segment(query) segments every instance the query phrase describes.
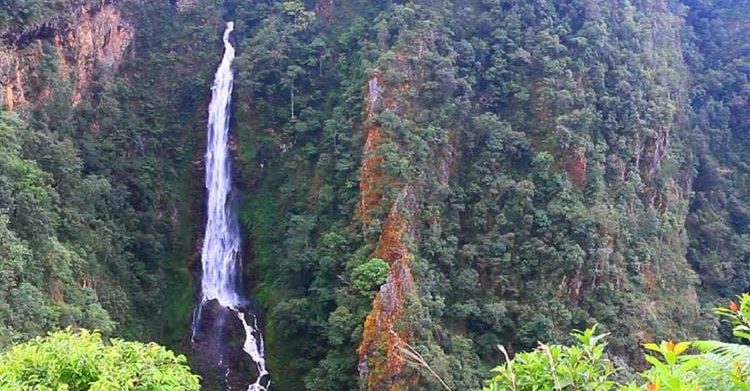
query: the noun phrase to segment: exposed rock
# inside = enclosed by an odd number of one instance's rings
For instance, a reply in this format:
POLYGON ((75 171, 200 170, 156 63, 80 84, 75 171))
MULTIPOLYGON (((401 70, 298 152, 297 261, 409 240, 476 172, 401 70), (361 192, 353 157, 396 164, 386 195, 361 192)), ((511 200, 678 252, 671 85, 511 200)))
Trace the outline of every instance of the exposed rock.
POLYGON ((49 38, 46 33, 33 39, 21 46, 14 46, 0 49, 0 84, 2 88, 3 105, 7 108, 13 110, 29 102, 36 104, 43 103, 51 94, 52 86, 44 85, 40 77, 40 59, 45 55, 41 41, 46 40, 55 49, 58 76, 64 80, 70 80, 72 85, 71 102, 74 106, 80 103, 91 80, 93 72, 99 67, 112 70, 116 69, 122 61, 135 35, 133 26, 123 18, 118 8, 112 4, 105 4, 100 7, 92 8, 80 7, 76 21, 67 26, 54 29, 49 38), (34 85, 33 92, 30 86, 34 85))
POLYGON ((409 382, 402 374, 406 363, 403 356, 404 343, 411 339, 411 332, 408 328, 398 327, 397 323, 401 317, 409 295, 414 287, 411 266, 411 252, 407 244, 407 236, 411 235, 412 227, 410 215, 414 207, 412 187, 407 185, 402 190, 397 199, 393 204, 387 218, 374 256, 386 260, 391 267, 386 283, 382 285, 373 303, 373 307, 365 322, 362 340, 359 348, 360 362, 359 369, 367 390, 404 390, 409 382))
POLYGON ((198 2, 198 0, 174 0, 174 4, 176 8, 180 11, 184 11, 195 6, 198 2))
POLYGON ((412 232, 413 224, 410 217, 416 208, 413 199, 414 193, 411 185, 401 185, 386 176, 381 169, 382 158, 377 152, 383 136, 380 125, 374 119, 377 110, 382 109, 396 112, 398 108, 396 101, 391 95, 392 88, 384 84, 380 74, 376 71, 369 81, 365 99, 365 120, 368 124, 365 130, 365 142, 363 148, 363 160, 360 172, 360 202, 357 214, 363 223, 369 224, 372 215, 379 206, 384 197, 386 188, 397 189, 401 186, 397 197, 392 202, 373 256, 384 260, 390 264, 389 275, 374 300, 372 309, 365 322, 362 340, 358 350, 360 358, 359 365, 360 374, 367 390, 404 390, 406 380, 402 375, 405 364, 402 351, 403 343, 410 338, 411 332, 407 329, 399 329, 396 324, 401 317, 408 296, 413 288, 413 280, 411 270, 411 252, 407 244, 407 238, 412 232))
POLYGON ((84 8, 81 13, 82 17, 71 30, 66 31, 63 36, 55 35, 55 46, 59 56, 63 58, 66 51, 70 51, 72 55, 72 61, 65 61, 59 70, 62 74, 69 67, 74 83, 72 101, 75 106, 80 102, 97 64, 110 68, 115 68, 120 64, 134 36, 133 26, 123 20, 115 5, 106 5, 94 13, 84 8))
POLYGON ((582 147, 571 151, 569 153, 565 158, 565 169, 571 182, 579 188, 584 188, 587 183, 586 171, 587 169, 587 163, 585 151, 582 147))
POLYGON ((377 106, 383 104, 382 97, 384 90, 384 86, 382 86, 379 74, 376 72, 371 78, 368 83, 368 90, 365 97, 366 107, 366 121, 368 125, 365 130, 365 142, 363 148, 363 159, 360 171, 360 200, 359 207, 357 211, 358 217, 364 222, 369 222, 371 213, 374 207, 378 205, 383 195, 384 178, 381 167, 382 159, 377 152, 381 139, 381 126, 375 122, 374 118, 377 106))
POLYGON ((242 349, 245 337, 245 332, 241 322, 234 312, 218 304, 217 300, 212 300, 201 306, 201 310, 194 314, 196 330, 192 336, 191 348, 199 354, 191 354, 192 365, 202 374, 202 386, 207 389, 242 390, 257 377, 257 371, 251 361, 242 349))
MULTIPOLYGON (((437 179, 434 189, 418 178, 392 177, 382 167, 383 160, 393 157, 381 154, 380 145, 392 147, 402 156, 409 156, 410 141, 399 137, 400 132, 381 125, 377 120, 377 113, 384 111, 401 118, 404 124, 418 124, 424 116, 417 97, 431 64, 425 58, 426 53, 433 52, 438 32, 432 29, 425 29, 409 38, 410 44, 399 50, 387 62, 388 72, 374 71, 368 83, 364 98, 365 138, 360 176, 360 203, 356 215, 367 229, 374 217, 387 211, 372 256, 386 261, 391 266, 386 280, 375 297, 371 311, 367 316, 359 349, 359 370, 364 390, 372 391, 400 391, 409 389, 419 381, 419 372, 406 370, 405 350, 418 333, 408 320, 409 303, 416 296, 412 260, 417 250, 412 245, 418 241, 417 234, 419 222, 420 205, 428 199, 436 200, 443 189, 447 188, 454 170, 456 139, 432 145, 435 164, 424 173, 437 179), (425 186, 431 187, 429 193, 425 190, 425 186)), ((421 130, 418 125, 412 130, 417 133, 421 130)))

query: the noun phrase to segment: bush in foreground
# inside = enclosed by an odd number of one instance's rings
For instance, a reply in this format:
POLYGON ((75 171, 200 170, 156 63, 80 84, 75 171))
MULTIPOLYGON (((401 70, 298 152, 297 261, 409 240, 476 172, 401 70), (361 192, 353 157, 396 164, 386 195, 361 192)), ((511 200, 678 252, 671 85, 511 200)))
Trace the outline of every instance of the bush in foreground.
POLYGON ((199 377, 191 373, 184 356, 179 356, 161 346, 151 343, 128 342, 117 339, 105 341, 100 333, 83 330, 76 332, 69 330, 40 337, 16 346, 0 356, 0 391, 22 391, 26 390, 47 391, 199 391, 199 377))
MULTIPOLYGON (((612 376, 619 370, 605 357, 605 334, 596 335, 595 327, 585 331, 572 333, 577 342, 572 346, 538 344, 537 350, 517 354, 512 360, 501 346, 502 351, 506 356, 506 362, 494 369, 495 375, 487 384, 483 391, 566 391, 570 390, 593 391, 728 391, 750 390, 750 345, 716 341, 706 341, 646 343, 643 348, 648 351, 644 358, 652 367, 638 375, 642 380, 626 384, 618 384, 612 376)), ((750 295, 744 293, 737 302, 731 302, 728 308, 716 308, 716 313, 728 319, 733 327, 734 336, 746 342, 750 340, 750 295)))

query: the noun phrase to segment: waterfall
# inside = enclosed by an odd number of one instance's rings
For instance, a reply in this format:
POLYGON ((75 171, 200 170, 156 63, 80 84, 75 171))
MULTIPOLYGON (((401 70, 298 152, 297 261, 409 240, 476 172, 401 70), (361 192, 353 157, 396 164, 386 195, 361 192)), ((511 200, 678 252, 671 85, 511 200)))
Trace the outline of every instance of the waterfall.
POLYGON ((235 314, 244 327, 246 338, 243 349, 254 362, 258 372, 258 377, 254 383, 249 385, 248 391, 267 391, 270 386, 269 375, 265 365, 264 344, 258 325, 257 316, 242 309, 248 304, 242 292, 240 255, 241 241, 238 219, 231 200, 232 184, 231 159, 229 145, 230 104, 234 77, 232 67, 235 51, 229 39, 234 27, 233 22, 228 22, 223 36, 224 54, 215 76, 210 105, 207 129, 206 173, 205 184, 208 193, 207 210, 207 219, 201 255, 202 265, 201 288, 201 300, 196 309, 192 331, 194 338, 201 316, 202 307, 208 302, 214 300, 235 314), (249 317, 254 320, 249 323, 245 317, 249 317))

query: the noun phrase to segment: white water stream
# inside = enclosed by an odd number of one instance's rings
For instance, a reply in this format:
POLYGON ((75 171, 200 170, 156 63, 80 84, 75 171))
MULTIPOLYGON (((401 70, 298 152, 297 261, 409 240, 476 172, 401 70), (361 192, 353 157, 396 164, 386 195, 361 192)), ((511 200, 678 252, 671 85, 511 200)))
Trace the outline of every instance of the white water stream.
MULTIPOLYGON (((233 22, 228 22, 223 37, 225 51, 215 77, 209 111, 207 131, 206 176, 205 183, 208 195, 207 208, 207 221, 202 250, 201 302, 196 312, 196 322, 200 317, 201 309, 209 300, 217 300, 219 304, 231 310, 241 321, 245 330, 246 338, 243 349, 255 363, 259 375, 255 382, 248 387, 248 391, 267 391, 270 386, 264 355, 264 343, 258 327, 257 317, 253 314, 245 314, 242 309, 246 301, 241 291, 241 267, 239 257, 241 246, 238 218, 234 210, 230 196, 232 189, 231 158, 229 148, 230 105, 234 79, 232 64, 235 57, 235 50, 229 39, 234 27, 233 22), (253 319, 252 324, 248 323, 246 315, 253 319), (261 383, 264 378, 267 384, 261 383)), ((194 336, 197 325, 193 325, 194 336)))

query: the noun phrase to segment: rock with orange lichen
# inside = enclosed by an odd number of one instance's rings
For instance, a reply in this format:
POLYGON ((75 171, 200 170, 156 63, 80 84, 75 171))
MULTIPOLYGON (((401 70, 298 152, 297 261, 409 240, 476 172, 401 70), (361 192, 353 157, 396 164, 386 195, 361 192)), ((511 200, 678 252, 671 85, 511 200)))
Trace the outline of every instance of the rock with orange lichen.
POLYGON ((379 145, 381 132, 379 125, 370 125, 366 131, 366 141, 364 146, 363 161, 360 170, 360 200, 357 212, 360 219, 366 222, 370 222, 370 212, 381 201, 384 176, 381 169, 382 159, 376 152, 377 146, 379 145))
MULTIPOLYGON (((411 332, 407 329, 398 329, 397 324, 402 315, 407 298, 413 288, 413 282, 410 263, 411 255, 405 240, 411 225, 406 200, 411 194, 410 188, 405 185, 398 198, 392 205, 384 225, 373 256, 384 260, 390 264, 389 276, 374 299, 372 310, 365 321, 362 341, 358 350, 360 358, 360 374, 368 390, 405 390, 408 380, 402 376, 405 364, 401 350, 402 342, 409 339, 411 332)), ((381 104, 386 109, 392 109, 396 103, 391 97, 383 97, 386 92, 379 74, 375 73, 369 81, 366 97, 366 120, 371 124, 365 128, 365 142, 363 148, 363 159, 360 171, 360 201, 357 214, 362 222, 369 223, 373 211, 379 206, 387 187, 394 187, 396 183, 385 176, 381 167, 382 157, 378 155, 378 147, 382 141, 382 132, 379 124, 374 122, 375 113, 381 104)))
POLYGON ((0 84, 3 88, 2 105, 5 109, 12 111, 17 107, 26 103, 24 91, 24 77, 20 67, 17 53, 8 49, 0 50, 0 84))
MULTIPOLYGON (((389 65, 393 69, 397 69, 403 77, 397 85, 390 85, 377 70, 368 82, 365 98, 365 142, 363 148, 363 158, 360 170, 360 200, 356 215, 365 226, 372 222, 372 216, 387 207, 388 213, 375 247, 373 256, 384 260, 390 264, 389 275, 374 299, 372 309, 365 321, 362 338, 359 348, 359 371, 365 390, 406 390, 417 381, 415 374, 405 371, 406 363, 403 352, 404 344, 410 341, 415 333, 404 320, 408 299, 415 294, 411 263, 413 252, 409 245, 414 237, 415 217, 417 213, 416 187, 390 177, 382 169, 384 157, 379 154, 379 147, 387 142, 395 144, 399 148, 409 148, 387 137, 394 137, 386 132, 376 120, 376 114, 383 109, 403 118, 414 115, 413 107, 407 98, 416 84, 414 61, 420 61, 425 45, 431 44, 432 35, 424 34, 410 47, 417 52, 398 51, 389 65), (398 194, 393 198, 385 198, 387 194, 398 194)), ((442 183, 447 184, 452 154, 448 151, 440 151, 443 173, 438 175, 442 183)))
POLYGON ((375 251, 374 256, 382 259, 389 263, 390 269, 386 283, 382 285, 374 300, 373 307, 365 322, 362 340, 358 351, 360 358, 360 374, 368 390, 405 390, 413 380, 404 374, 405 362, 402 350, 403 344, 411 338, 411 330, 399 326, 399 320, 403 318, 406 303, 414 288, 414 284, 411 267, 411 252, 407 243, 411 235, 413 204, 411 186, 405 185, 394 202, 386 220, 375 251))
POLYGON ((371 219, 371 213, 379 205, 389 181, 383 173, 382 165, 383 161, 377 150, 382 142, 382 128, 374 119, 376 112, 381 106, 387 109, 392 109, 384 97, 386 90, 379 72, 375 72, 368 82, 368 87, 365 98, 365 121, 368 125, 365 130, 365 142, 363 146, 363 158, 360 170, 360 200, 357 215, 361 221, 368 223, 371 219))
POLYGON ((74 88, 72 100, 75 106, 80 102, 96 65, 102 65, 109 68, 116 67, 122 60, 126 51, 133 39, 134 31, 131 25, 122 18, 119 11, 114 5, 108 4, 97 10, 82 9, 81 17, 73 29, 69 30, 62 39, 62 47, 57 47, 59 52, 65 48, 72 49, 74 60, 68 65, 73 72, 74 88))

